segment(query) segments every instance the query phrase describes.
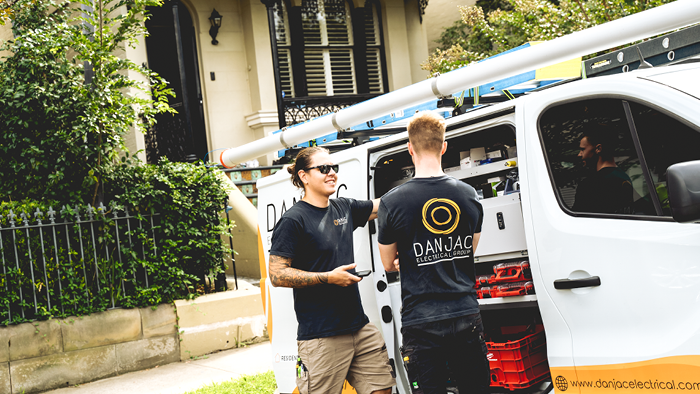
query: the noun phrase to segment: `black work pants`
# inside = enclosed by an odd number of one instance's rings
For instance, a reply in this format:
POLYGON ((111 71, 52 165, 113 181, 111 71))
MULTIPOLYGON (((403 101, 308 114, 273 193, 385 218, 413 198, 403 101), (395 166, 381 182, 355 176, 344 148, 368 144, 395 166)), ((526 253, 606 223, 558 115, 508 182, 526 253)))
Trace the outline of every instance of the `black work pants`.
POLYGON ((486 345, 483 338, 483 326, 479 313, 462 317, 415 325, 402 328, 403 344, 401 352, 407 370, 412 393, 417 394, 445 394, 448 380, 454 382, 450 385, 457 387, 460 394, 478 394, 487 393, 490 383, 490 372, 486 345))

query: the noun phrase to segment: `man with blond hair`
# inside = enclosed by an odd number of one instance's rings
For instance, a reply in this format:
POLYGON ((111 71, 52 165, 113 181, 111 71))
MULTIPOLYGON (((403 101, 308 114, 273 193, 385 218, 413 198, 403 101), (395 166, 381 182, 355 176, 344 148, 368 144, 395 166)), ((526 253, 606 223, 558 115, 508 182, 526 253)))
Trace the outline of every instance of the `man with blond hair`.
POLYGON ((378 211, 379 227, 379 248, 383 265, 387 271, 401 270, 402 308, 402 358, 406 367, 412 392, 424 394, 445 393, 448 379, 456 381, 460 394, 486 393, 490 383, 487 350, 483 337, 483 329, 475 289, 474 253, 479 240, 484 212, 473 187, 443 173, 441 159, 447 148, 444 119, 431 112, 423 112, 415 115, 408 125, 408 150, 415 165, 415 177, 401 186, 394 188, 382 197, 378 211))

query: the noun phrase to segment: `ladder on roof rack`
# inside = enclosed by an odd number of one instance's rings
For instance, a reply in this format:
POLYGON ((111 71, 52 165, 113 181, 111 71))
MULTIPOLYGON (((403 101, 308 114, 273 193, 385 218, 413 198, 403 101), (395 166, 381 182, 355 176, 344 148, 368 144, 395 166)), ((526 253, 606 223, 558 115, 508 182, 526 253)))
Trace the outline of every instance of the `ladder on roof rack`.
POLYGON ((687 28, 654 38, 635 45, 618 50, 584 61, 582 65, 583 78, 617 74, 638 69, 640 62, 638 48, 645 60, 653 66, 658 66, 681 62, 700 54, 700 25, 687 28))
MULTIPOLYGON (((579 58, 565 62, 570 70, 573 63, 580 69, 580 75, 571 72, 560 74, 553 78, 547 78, 548 73, 542 69, 523 73, 459 92, 453 93, 453 97, 430 101, 423 104, 395 112, 316 139, 299 144, 291 148, 277 151, 279 157, 305 147, 332 143, 336 150, 351 147, 363 142, 375 140, 381 137, 396 133, 395 129, 376 130, 376 128, 409 118, 419 111, 434 110, 445 106, 445 117, 461 115, 478 106, 510 100, 527 93, 544 89, 581 78, 588 78, 625 72, 638 69, 640 62, 638 48, 646 61, 655 67, 679 62, 700 55, 700 25, 674 32, 584 61, 579 58), (448 109, 455 106, 454 110, 448 109)), ((528 43, 483 60, 483 61, 526 48, 538 43, 528 43)), ((555 68, 562 65, 549 66, 555 68)))

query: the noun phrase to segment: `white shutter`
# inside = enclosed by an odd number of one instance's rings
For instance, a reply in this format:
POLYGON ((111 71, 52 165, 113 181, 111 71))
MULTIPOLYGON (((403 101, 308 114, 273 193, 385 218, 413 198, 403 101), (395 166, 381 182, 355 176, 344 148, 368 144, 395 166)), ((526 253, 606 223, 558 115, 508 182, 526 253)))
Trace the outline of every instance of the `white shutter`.
POLYGON ((304 46, 323 45, 322 31, 323 13, 317 0, 304 0, 302 4, 302 9, 301 13, 302 17, 302 27, 304 38, 304 46))
POLYGON ((281 87, 284 93, 285 97, 295 97, 294 85, 293 80, 293 73, 291 63, 291 49, 279 48, 278 51, 278 61, 279 71, 281 82, 281 87))
POLYGON ((325 63, 326 63, 323 49, 306 49, 304 53, 305 66, 307 83, 308 95, 311 96, 323 96, 327 95, 326 71, 325 63))
POLYGON ((339 95, 356 94, 357 90, 356 90, 354 66, 354 62, 351 49, 331 49, 329 50, 332 79, 332 95, 339 95))

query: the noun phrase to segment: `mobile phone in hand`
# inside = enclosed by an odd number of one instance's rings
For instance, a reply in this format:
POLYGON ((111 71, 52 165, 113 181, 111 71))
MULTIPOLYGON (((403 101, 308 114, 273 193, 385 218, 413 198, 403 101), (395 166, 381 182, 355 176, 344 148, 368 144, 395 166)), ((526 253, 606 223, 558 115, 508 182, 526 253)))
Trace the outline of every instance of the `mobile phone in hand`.
POLYGON ((371 270, 361 270, 363 271, 358 271, 354 274, 357 276, 362 278, 368 276, 371 272, 371 270))

